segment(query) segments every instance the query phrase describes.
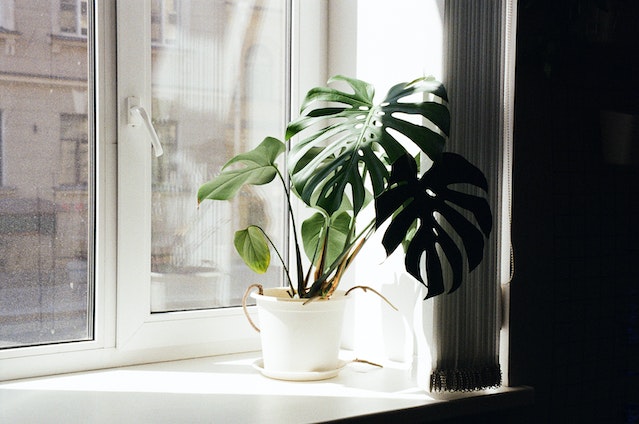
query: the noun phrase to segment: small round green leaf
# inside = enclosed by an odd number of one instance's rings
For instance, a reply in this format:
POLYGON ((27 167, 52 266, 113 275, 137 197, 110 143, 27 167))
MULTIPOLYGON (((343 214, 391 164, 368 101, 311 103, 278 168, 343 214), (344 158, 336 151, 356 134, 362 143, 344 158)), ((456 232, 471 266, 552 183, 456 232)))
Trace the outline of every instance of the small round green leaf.
POLYGON ((248 267, 258 274, 262 274, 266 272, 270 263, 270 251, 267 239, 262 229, 256 226, 249 226, 248 228, 235 232, 234 245, 237 251, 248 267))

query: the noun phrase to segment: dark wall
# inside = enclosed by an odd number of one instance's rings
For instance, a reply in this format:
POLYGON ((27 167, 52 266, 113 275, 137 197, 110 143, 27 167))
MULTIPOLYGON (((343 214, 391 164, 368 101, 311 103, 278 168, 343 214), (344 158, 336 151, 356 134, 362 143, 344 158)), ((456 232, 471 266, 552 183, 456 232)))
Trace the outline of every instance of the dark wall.
POLYGON ((611 163, 602 152, 611 147, 611 142, 602 140, 600 112, 610 110, 639 115, 639 0, 518 0, 513 192, 513 240, 515 256, 515 273, 511 288, 510 381, 511 385, 529 385, 535 388, 535 404, 526 408, 452 420, 444 424, 489 423, 544 424, 639 423, 639 138, 639 122, 636 129, 634 152, 625 158, 625 163, 611 163))
POLYGON ((614 109, 639 113, 639 1, 519 0, 518 23, 513 191, 513 241, 515 252, 515 277, 512 283, 511 340, 511 383, 531 385, 536 388, 536 404, 532 411, 527 411, 527 423, 639 423, 639 253, 639 158, 632 164, 611 164, 604 159, 599 117, 602 110, 614 109))

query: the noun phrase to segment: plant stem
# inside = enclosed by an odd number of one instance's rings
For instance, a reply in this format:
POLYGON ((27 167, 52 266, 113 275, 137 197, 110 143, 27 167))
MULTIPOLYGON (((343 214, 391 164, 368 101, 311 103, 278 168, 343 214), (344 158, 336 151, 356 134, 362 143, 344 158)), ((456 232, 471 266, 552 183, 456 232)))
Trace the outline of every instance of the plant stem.
POLYGON ((385 301, 390 307, 396 311, 398 311, 398 308, 393 305, 388 299, 376 290, 371 287, 367 286, 363 286, 359 285, 360 286, 355 286, 346 291, 345 296, 346 296, 351 292, 356 289, 360 289, 364 291, 365 292, 369 290, 371 291, 385 301))
MULTIPOLYGON (((294 241, 296 260, 297 284, 297 292, 300 298, 302 298, 306 291, 306 286, 303 274, 302 262, 300 248, 296 228, 295 218, 290 197, 291 196, 289 188, 286 181, 280 171, 279 168, 275 167, 276 172, 281 182, 286 195, 287 205, 288 212, 291 220, 291 225, 294 241)), ((292 283, 288 269, 286 269, 288 279, 292 289, 295 291, 295 288, 292 283)))
POLYGON ((279 251, 274 243, 268 235, 261 227, 257 226, 254 226, 259 229, 273 248, 283 266, 290 286, 293 287, 293 284, 290 277, 290 273, 286 263, 281 255, 279 251))
POLYGON ((328 240, 331 227, 330 226, 330 219, 327 215, 325 218, 325 223, 323 229, 318 236, 318 244, 319 256, 320 257, 316 259, 314 256, 314 263, 316 264, 315 279, 318 279, 324 272, 325 264, 325 260, 327 252, 328 246, 328 240))
MULTIPOLYGON (((353 261, 355 256, 360 252, 364 244, 375 231, 374 220, 371 220, 366 226, 354 239, 338 259, 334 261, 332 265, 313 283, 308 292, 309 298, 317 295, 333 273, 339 268, 343 266, 342 273, 344 272, 353 261), (351 251, 352 248, 357 245, 357 247, 351 251)), ((339 280, 331 282, 331 286, 329 289, 334 290, 339 283, 339 280)))

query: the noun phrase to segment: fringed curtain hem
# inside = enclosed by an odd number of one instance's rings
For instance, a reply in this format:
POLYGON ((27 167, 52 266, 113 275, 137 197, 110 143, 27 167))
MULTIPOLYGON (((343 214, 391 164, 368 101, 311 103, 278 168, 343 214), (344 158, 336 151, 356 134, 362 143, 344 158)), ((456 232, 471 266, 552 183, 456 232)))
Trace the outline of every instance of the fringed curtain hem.
POLYGON ((431 376, 430 389, 432 392, 453 391, 473 391, 501 386, 502 376, 499 364, 497 364, 480 368, 452 369, 438 369, 432 372, 431 376))

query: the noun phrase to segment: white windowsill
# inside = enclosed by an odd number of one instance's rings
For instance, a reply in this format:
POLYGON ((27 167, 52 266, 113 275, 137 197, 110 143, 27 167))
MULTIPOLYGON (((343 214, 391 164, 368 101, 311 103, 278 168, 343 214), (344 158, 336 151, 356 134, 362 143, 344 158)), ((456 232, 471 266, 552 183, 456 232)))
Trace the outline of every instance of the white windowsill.
POLYGON ((0 422, 17 423, 81 422, 86 423, 174 423, 178 422, 289 423, 322 422, 367 416, 366 421, 375 418, 401 418, 401 423, 421 422, 492 410, 511 408, 532 403, 533 389, 525 387, 490 390, 479 393, 449 395, 447 399, 435 399, 414 384, 410 370, 390 364, 381 369, 362 364, 349 363, 336 378, 314 382, 284 382, 263 377, 251 366, 260 354, 250 353, 143 365, 0 383, 0 422))

